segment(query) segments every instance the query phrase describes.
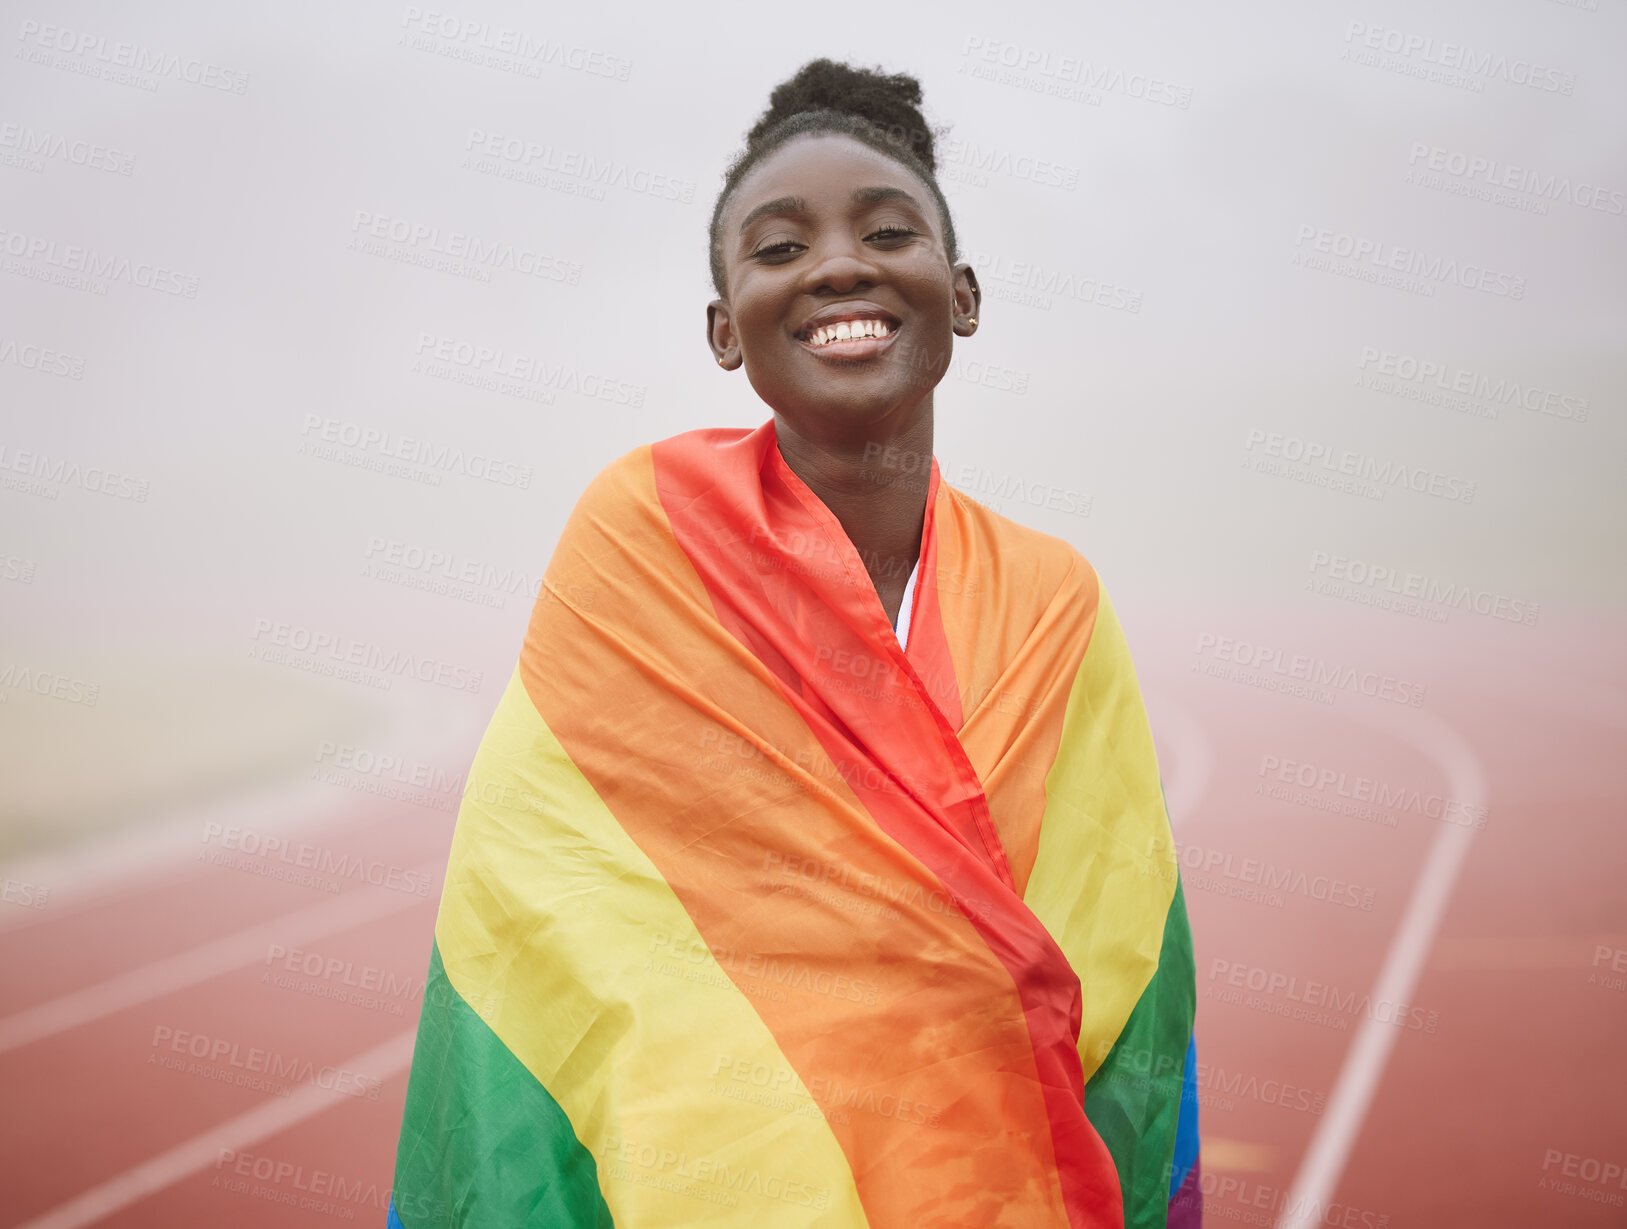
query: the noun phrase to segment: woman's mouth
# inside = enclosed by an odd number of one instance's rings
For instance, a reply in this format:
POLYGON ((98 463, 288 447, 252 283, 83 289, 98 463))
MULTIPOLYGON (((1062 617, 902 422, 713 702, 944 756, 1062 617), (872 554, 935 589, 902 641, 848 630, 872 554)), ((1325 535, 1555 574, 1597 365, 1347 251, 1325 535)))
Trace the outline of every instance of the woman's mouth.
POLYGON ((811 329, 797 339, 803 347, 828 360, 854 361, 872 358, 884 352, 893 342, 902 327, 880 318, 864 317, 821 325, 811 329))

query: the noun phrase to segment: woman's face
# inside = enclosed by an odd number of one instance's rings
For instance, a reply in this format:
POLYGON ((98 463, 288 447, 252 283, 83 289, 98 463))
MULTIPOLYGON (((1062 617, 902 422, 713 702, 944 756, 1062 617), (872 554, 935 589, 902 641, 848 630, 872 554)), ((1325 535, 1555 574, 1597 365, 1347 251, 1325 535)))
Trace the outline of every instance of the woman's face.
POLYGON ((742 363, 756 393, 803 438, 813 442, 848 443, 892 433, 915 418, 948 368, 953 334, 971 335, 981 294, 969 264, 950 266, 934 198, 911 170, 860 142, 842 135, 823 134, 796 138, 760 162, 737 187, 721 218, 721 242, 728 297, 708 306, 708 339, 715 355, 730 370, 742 363), (861 334, 844 341, 821 329, 861 334))

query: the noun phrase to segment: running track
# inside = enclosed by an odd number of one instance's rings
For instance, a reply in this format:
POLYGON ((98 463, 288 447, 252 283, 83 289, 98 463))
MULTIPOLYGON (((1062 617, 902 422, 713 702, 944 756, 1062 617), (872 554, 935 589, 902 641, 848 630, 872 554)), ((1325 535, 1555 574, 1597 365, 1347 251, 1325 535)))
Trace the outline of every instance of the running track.
MULTIPOLYGON (((1627 724, 1627 656, 1618 630, 1546 613, 1542 630, 1471 619, 1420 628, 1396 615, 1314 609, 1296 619, 1124 611, 1160 748, 1198 951, 1200 1091, 1208 1223, 1304 1226, 1598 1226, 1627 1224, 1627 1185, 1582 1177, 1627 1164, 1627 973, 1627 921, 1620 878, 1627 852, 1616 760, 1627 724), (1217 651, 1225 641, 1356 662, 1426 686, 1417 708, 1340 690, 1326 701, 1282 694, 1217 651), (1420 803, 1340 813, 1338 773, 1420 803), (1466 822, 1430 818, 1431 798, 1454 800, 1466 822)), ((164 848, 125 865, 110 854, 55 866, 45 909, 9 903, 0 914, 0 1081, 6 1089, 4 1226, 382 1226, 417 1008, 451 822, 447 813, 309 781, 251 807, 179 820, 164 848), (381 885, 356 876, 311 885, 265 874, 305 843, 336 867, 365 866, 381 885), (348 978, 365 1001, 339 1000, 348 978), (283 840, 255 857, 241 846, 283 840)), ((480 731, 466 731, 449 759, 466 762, 480 731)), ((11 882, 42 871, 10 866, 11 882)))

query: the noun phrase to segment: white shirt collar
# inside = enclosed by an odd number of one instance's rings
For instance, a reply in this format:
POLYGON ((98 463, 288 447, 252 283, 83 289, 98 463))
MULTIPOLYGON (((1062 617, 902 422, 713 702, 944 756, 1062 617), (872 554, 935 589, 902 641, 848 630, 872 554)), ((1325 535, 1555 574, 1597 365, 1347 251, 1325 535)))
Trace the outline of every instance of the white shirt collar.
POLYGON ((897 620, 894 629, 901 648, 907 649, 913 601, 919 564, 919 556, 907 581, 897 620))

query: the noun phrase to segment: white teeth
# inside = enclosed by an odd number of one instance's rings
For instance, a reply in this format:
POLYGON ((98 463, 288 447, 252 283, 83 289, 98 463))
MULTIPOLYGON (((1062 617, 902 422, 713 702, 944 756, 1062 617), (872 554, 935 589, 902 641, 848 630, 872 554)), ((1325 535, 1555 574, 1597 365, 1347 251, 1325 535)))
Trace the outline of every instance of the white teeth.
POLYGON ((811 345, 822 346, 835 341, 887 337, 892 330, 890 326, 878 319, 862 319, 850 321, 842 321, 830 326, 821 326, 811 331, 809 341, 811 345))

